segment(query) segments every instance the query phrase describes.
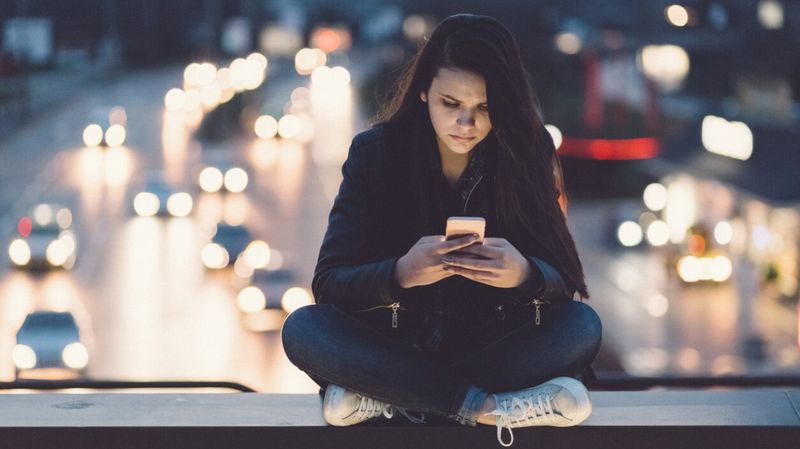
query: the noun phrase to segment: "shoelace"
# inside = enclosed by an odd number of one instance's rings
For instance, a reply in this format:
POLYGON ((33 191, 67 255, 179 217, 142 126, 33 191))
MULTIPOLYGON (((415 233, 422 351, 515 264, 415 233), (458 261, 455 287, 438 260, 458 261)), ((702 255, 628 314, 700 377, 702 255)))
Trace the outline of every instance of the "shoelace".
POLYGON ((419 417, 413 416, 406 410, 403 408, 394 406, 396 407, 390 407, 395 411, 396 411, 402 415, 406 418, 411 422, 415 424, 425 424, 425 416, 423 412, 419 412, 419 417))
POLYGON ((512 424, 533 425, 540 422, 541 419, 555 414, 551 403, 551 399, 550 395, 546 395, 538 394, 535 400, 531 397, 512 397, 510 405, 502 404, 498 404, 498 408, 490 413, 496 417, 497 434, 498 442, 505 447, 509 447, 513 444, 514 438, 512 428, 512 424), (510 439, 508 443, 505 443, 502 438, 502 429, 507 429, 509 433, 510 439))
POLYGON ((392 418, 393 414, 392 406, 366 396, 362 396, 357 410, 354 412, 353 417, 358 420, 374 418, 382 414, 388 419, 392 418))

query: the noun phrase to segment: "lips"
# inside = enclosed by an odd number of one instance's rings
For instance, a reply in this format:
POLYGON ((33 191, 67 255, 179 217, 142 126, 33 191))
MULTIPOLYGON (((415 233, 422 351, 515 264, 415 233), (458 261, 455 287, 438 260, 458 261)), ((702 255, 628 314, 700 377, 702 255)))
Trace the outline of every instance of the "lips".
POLYGON ((466 136, 448 135, 452 138, 458 141, 464 142, 468 142, 473 140, 477 137, 473 136, 466 136))

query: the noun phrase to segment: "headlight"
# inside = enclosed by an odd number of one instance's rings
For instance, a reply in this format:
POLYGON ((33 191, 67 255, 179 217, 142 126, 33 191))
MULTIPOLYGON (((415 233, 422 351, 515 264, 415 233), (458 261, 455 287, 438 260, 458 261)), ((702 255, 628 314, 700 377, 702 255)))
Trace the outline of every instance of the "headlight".
POLYGON ((254 269, 263 269, 269 264, 270 258, 270 248, 268 244, 261 240, 256 240, 249 244, 243 254, 245 262, 254 269))
POLYGON ((93 147, 98 146, 102 142, 103 136, 103 129, 97 124, 89 124, 84 130, 82 135, 84 144, 88 147, 93 147))
POLYGON ((256 312, 265 308, 267 303, 265 295, 259 288, 253 286, 249 286, 240 291, 237 297, 237 303, 238 307, 242 312, 249 313, 256 312))
POLYGON ((237 193, 244 191, 248 184, 248 174, 242 169, 237 167, 229 169, 225 174, 224 179, 225 188, 230 192, 237 193))
POLYGON ((53 241, 47 246, 46 253, 46 258, 49 264, 55 267, 58 267, 64 264, 71 254, 69 246, 63 241, 59 239, 53 241))
POLYGON ((29 346, 21 344, 14 345, 12 352, 12 360, 17 369, 23 370, 35 368, 37 362, 37 358, 34 350, 29 346))
POLYGON ((210 243, 203 248, 201 256, 203 263, 208 269, 221 269, 226 267, 229 263, 229 256, 227 251, 221 246, 215 243, 210 243))
POLYGON ((206 167, 201 172, 199 176, 199 182, 201 189, 206 192, 213 193, 218 191, 222 188, 224 180, 222 172, 215 167, 206 167))
POLYGON ((74 233, 70 231, 62 231, 59 236, 59 240, 63 243, 66 253, 67 251, 67 257, 75 253, 76 247, 76 243, 74 233))
POLYGON ((85 368, 87 366, 89 358, 88 352, 85 346, 79 342, 74 342, 67 345, 62 351, 62 361, 70 368, 78 370, 85 368))
POLYGON ((16 239, 10 243, 8 252, 10 258, 13 263, 19 266, 27 265, 30 261, 31 257, 31 252, 30 248, 28 244, 25 240, 21 239, 16 239))
POLYGON ((124 142, 126 138, 126 130, 122 125, 118 124, 114 124, 107 129, 105 133, 105 138, 106 144, 110 147, 116 147, 121 146, 124 142))
POLYGON ((643 232, 638 223, 631 221, 622 222, 617 229, 617 238, 622 245, 626 247, 633 247, 639 245, 643 238, 643 232))
POLYGON ((302 307, 309 305, 313 303, 313 297, 306 289, 299 287, 292 287, 286 291, 282 297, 281 302, 282 307, 286 313, 290 313, 302 307))
POLYGON ((179 217, 186 217, 191 213, 193 206, 193 201, 190 195, 184 192, 176 193, 170 195, 167 201, 167 209, 172 216, 179 217))
POLYGON ((160 207, 160 202, 157 196, 150 192, 139 192, 134 199, 134 209, 139 216, 152 216, 156 215, 160 207))

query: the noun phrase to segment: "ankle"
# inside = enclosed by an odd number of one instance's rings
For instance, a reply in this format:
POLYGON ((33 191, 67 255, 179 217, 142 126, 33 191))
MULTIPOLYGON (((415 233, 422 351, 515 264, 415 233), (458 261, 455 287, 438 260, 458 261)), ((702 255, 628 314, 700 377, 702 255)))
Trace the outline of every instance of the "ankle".
POLYGON ((478 423, 488 425, 496 425, 496 419, 494 415, 488 414, 496 409, 496 403, 495 398, 493 394, 489 394, 483 404, 480 410, 477 420, 478 423))

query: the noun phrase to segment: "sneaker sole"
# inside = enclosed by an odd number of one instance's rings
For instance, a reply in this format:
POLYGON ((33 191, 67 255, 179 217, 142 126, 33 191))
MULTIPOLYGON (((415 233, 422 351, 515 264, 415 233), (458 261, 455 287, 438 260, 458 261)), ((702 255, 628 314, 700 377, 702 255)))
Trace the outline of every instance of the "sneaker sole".
POLYGON ((568 423, 562 424, 554 424, 553 427, 567 427, 574 426, 582 422, 590 416, 592 412, 592 405, 586 387, 579 381, 570 377, 558 377, 547 382, 547 384, 555 384, 569 391, 576 399, 578 409, 583 412, 578 414, 568 423))
POLYGON ((338 401, 339 397, 345 391, 342 388, 331 384, 326 389, 323 401, 323 416, 326 422, 330 425, 340 427, 348 426, 351 424, 344 423, 338 419, 333 419, 328 416, 328 407, 326 407, 326 404, 332 404, 336 401, 338 401))

